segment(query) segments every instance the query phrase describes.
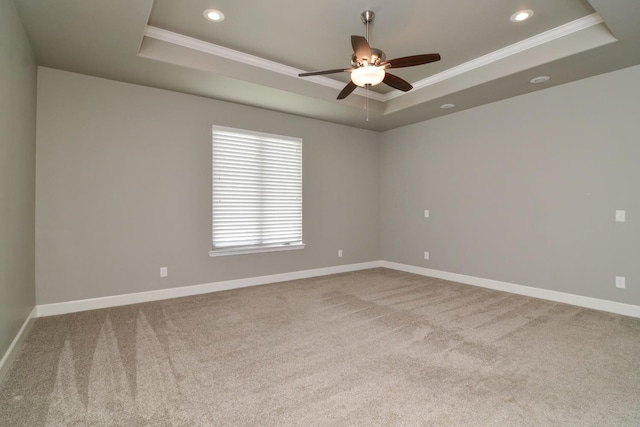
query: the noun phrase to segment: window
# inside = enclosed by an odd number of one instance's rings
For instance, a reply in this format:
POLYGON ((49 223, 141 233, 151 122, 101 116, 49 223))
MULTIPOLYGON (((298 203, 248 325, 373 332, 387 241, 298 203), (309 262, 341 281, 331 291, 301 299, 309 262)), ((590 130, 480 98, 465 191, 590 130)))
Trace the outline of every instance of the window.
POLYGON ((302 238, 302 139, 217 126, 213 126, 212 149, 212 247, 211 256, 305 248, 302 238))

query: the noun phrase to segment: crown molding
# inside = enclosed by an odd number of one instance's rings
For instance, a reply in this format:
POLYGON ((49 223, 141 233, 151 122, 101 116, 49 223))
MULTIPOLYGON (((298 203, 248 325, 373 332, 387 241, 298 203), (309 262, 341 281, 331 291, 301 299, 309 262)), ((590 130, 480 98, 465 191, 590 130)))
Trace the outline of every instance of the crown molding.
MULTIPOLYGON (((205 53, 263 69, 291 77, 298 78, 298 74, 306 72, 302 70, 252 55, 248 54, 211 43, 152 26, 146 26, 144 36, 176 45, 199 51, 205 53)), ((343 90, 344 83, 325 77, 319 76, 305 77, 305 80, 311 82, 337 90, 343 90)), ((367 93, 363 88, 357 88, 354 92, 358 95, 379 101, 385 101, 385 95, 370 91, 367 93)))
MULTIPOLYGON (((532 48, 543 45, 555 40, 586 29, 604 22, 598 12, 584 17, 526 39, 472 60, 454 67, 442 72, 426 78, 413 84, 414 88, 419 90, 474 70, 492 63, 520 53, 532 48)), ((384 101, 394 99, 404 95, 404 92, 398 91, 394 91, 386 94, 384 101)))
MULTIPOLYGON (((597 12, 500 49, 416 82, 412 85, 416 91, 472 71, 495 62, 594 26, 604 22, 602 18, 597 12)), ((146 26, 144 35, 151 38, 209 54, 295 78, 305 71, 269 60, 214 44, 152 26, 146 26)), ((403 96, 405 92, 394 90, 385 94, 369 91, 362 88, 357 88, 354 93, 364 97, 384 102, 403 96)), ((323 76, 310 76, 304 80, 340 91, 344 87, 343 83, 323 76)))

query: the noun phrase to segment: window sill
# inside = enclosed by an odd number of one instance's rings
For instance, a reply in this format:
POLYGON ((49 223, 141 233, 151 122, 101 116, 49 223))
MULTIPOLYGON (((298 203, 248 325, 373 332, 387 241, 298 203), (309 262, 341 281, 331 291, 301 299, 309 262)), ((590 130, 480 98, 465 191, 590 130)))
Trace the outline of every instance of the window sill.
POLYGON ((230 249, 223 249, 213 250, 209 251, 209 256, 213 257, 234 255, 247 254, 269 252, 284 251, 304 249, 307 244, 301 243, 297 244, 283 245, 264 247, 249 247, 230 249))

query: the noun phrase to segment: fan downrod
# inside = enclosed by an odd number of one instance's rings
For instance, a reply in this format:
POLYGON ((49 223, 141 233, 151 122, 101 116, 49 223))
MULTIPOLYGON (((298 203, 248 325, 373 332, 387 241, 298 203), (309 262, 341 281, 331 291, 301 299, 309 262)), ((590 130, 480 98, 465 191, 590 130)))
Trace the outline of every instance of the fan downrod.
MULTIPOLYGON (((379 65, 379 63, 386 60, 386 55, 381 49, 371 48, 371 58, 368 58, 368 63, 372 65, 379 65)), ((373 23, 375 19, 375 13, 370 10, 366 10, 361 13, 361 21, 365 24, 366 28, 366 37, 367 43, 369 40, 369 24, 373 23)), ((352 67, 357 68, 363 65, 358 57, 356 53, 354 53, 351 58, 351 63, 352 67)))

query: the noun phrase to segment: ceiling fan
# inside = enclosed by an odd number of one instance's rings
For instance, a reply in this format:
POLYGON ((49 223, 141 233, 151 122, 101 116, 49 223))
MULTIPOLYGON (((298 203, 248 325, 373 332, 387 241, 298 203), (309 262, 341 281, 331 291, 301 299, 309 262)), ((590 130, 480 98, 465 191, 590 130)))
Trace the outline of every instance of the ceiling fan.
POLYGON ((357 86, 368 87, 376 85, 382 82, 396 89, 406 92, 412 89, 412 85, 403 79, 387 72, 386 69, 415 66, 437 61, 442 57, 437 53, 416 55, 387 60, 384 52, 375 48, 371 48, 368 42, 369 24, 373 22, 375 16, 374 12, 368 10, 361 13, 361 18, 366 27, 366 37, 351 35, 351 42, 354 52, 351 58, 352 68, 342 69, 336 69, 304 73, 300 73, 298 77, 304 77, 347 72, 351 72, 351 80, 338 95, 336 99, 343 99, 353 92, 357 86))

